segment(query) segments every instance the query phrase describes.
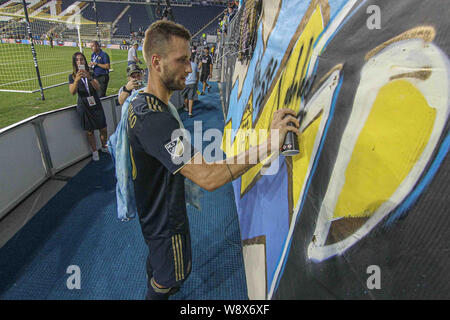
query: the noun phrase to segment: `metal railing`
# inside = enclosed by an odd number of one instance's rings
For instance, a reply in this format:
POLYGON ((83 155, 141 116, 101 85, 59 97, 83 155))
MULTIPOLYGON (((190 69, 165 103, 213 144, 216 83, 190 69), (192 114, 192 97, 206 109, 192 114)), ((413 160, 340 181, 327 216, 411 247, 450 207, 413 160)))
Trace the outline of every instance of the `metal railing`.
MULTIPOLYGON (((87 141, 86 134, 81 128, 79 117, 76 111, 76 106, 70 106, 64 108, 36 115, 0 130, 0 177, 0 219, 7 215, 11 210, 49 179, 60 180, 67 180, 67 178, 58 174, 62 170, 91 155, 91 151, 87 141)), ((113 95, 101 99, 107 122, 108 136, 114 132, 120 118, 120 108, 117 99, 117 95, 113 95)), ((100 140, 96 131, 97 146, 100 146, 100 140)))
MULTIPOLYGON (((254 41, 242 41, 242 28, 246 25, 247 21, 243 21, 249 16, 250 11, 257 11, 261 0, 254 0, 252 1, 247 1, 245 6, 241 7, 232 19, 226 26, 226 34, 224 31, 219 35, 217 47, 215 61, 219 69, 220 77, 220 87, 223 103, 224 115, 228 114, 229 104, 229 99, 233 84, 233 74, 237 59, 244 56, 248 59, 251 58, 251 54, 253 51, 254 41)), ((252 12, 252 14, 257 21, 259 17, 259 12, 252 12)), ((255 30, 248 30, 252 37, 255 37, 256 33, 256 27, 255 30)))
POLYGON ((226 34, 222 32, 219 36, 218 40, 217 53, 215 59, 216 59, 216 63, 220 72, 220 79, 223 102, 223 112, 225 116, 228 112, 229 97, 231 93, 232 83, 232 78, 236 61, 239 46, 240 30, 240 23, 243 11, 244 11, 242 7, 235 15, 226 27, 227 31, 226 34))

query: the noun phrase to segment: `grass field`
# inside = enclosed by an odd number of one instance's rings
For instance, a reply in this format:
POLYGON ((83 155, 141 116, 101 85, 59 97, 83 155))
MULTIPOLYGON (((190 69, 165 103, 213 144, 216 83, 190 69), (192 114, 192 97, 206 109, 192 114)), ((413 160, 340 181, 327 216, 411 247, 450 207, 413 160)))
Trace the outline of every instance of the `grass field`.
MULTIPOLYGON (((0 128, 8 126, 33 115, 57 109, 76 104, 77 95, 73 96, 69 93, 68 84, 44 90, 45 101, 41 100, 40 92, 28 93, 0 92, 0 128)), ((30 46, 22 44, 10 44, 0 43, 0 89, 7 89, 31 91, 39 88, 30 46)), ((67 82, 69 74, 72 72, 71 57, 80 48, 54 46, 52 50, 51 46, 37 45, 35 47, 43 88, 57 84, 67 82)), ((127 50, 106 50, 111 59, 113 71, 110 76, 107 95, 116 94, 121 86, 126 84, 127 50)), ((90 48, 84 48, 83 52, 89 61, 92 52, 90 48)), ((143 62, 142 52, 138 52, 139 57, 143 62)))

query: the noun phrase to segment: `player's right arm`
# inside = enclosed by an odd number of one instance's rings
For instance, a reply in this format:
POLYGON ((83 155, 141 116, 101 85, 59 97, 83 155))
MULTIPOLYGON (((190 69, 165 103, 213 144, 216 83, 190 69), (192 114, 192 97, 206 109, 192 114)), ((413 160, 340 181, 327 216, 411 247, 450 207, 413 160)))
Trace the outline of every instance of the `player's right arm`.
POLYGON ((291 109, 280 109, 274 113, 269 135, 268 139, 259 145, 251 147, 248 150, 237 155, 232 159, 224 160, 212 163, 207 163, 201 154, 197 153, 180 171, 181 174, 195 183, 204 189, 212 191, 233 180, 239 177, 256 164, 249 159, 257 159, 257 163, 267 158, 268 155, 273 154, 277 155, 284 141, 285 136, 288 131, 298 134, 299 121, 295 117, 295 112, 291 109), (278 134, 278 140, 272 141, 272 136, 276 131, 278 134), (289 126, 288 122, 292 122, 295 126, 289 126))

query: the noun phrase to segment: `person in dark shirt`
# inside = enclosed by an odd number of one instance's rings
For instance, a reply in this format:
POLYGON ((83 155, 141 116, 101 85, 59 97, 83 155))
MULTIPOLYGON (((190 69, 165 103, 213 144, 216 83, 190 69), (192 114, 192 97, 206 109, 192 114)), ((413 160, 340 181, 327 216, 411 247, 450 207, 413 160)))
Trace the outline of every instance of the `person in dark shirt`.
POLYGON ((228 6, 227 17, 228 15, 228 25, 231 22, 234 17, 236 13, 234 10, 234 9, 233 5, 229 5, 231 6, 228 6))
POLYGON ((160 20, 152 24, 146 31, 143 47, 143 55, 149 71, 147 88, 130 101, 127 118, 127 133, 130 145, 130 152, 136 204, 142 232, 149 250, 146 265, 148 281, 147 299, 156 300, 167 299, 177 291, 191 272, 191 249, 189 225, 186 209, 184 182, 185 177, 206 190, 212 191, 238 177, 270 154, 278 152, 288 131, 298 132, 298 123, 293 110, 283 109, 275 111, 268 140, 226 161, 206 162, 201 153, 193 147, 182 131, 183 125, 174 106, 168 103, 173 91, 185 89, 185 79, 191 71, 189 43, 191 39, 190 33, 182 26, 173 22, 160 20), (248 159, 258 159, 254 163, 248 159), (289 121, 295 126, 288 126, 289 121))
POLYGON ((212 74, 212 70, 213 66, 211 54, 210 56, 209 51, 209 47, 204 47, 204 51, 203 54, 200 59, 199 68, 201 71, 200 82, 204 83, 203 84, 202 92, 199 94, 203 95, 205 94, 205 90, 206 88, 210 89, 210 85, 206 81, 211 78, 212 74))
POLYGON ((109 77, 110 61, 109 55, 101 49, 100 44, 94 40, 90 45, 92 50, 91 61, 89 65, 93 70, 94 74, 94 78, 98 81, 100 85, 100 89, 99 93, 100 97, 105 97, 109 81, 109 77))
POLYGON ((76 111, 80 118, 82 128, 86 131, 89 144, 92 150, 92 157, 94 161, 99 161, 99 156, 93 131, 99 129, 102 146, 100 150, 104 152, 109 152, 106 145, 107 139, 107 128, 106 119, 98 93, 100 86, 98 82, 87 69, 87 62, 85 56, 80 52, 76 52, 72 57, 73 72, 69 76, 69 90, 72 95, 78 94, 76 111))

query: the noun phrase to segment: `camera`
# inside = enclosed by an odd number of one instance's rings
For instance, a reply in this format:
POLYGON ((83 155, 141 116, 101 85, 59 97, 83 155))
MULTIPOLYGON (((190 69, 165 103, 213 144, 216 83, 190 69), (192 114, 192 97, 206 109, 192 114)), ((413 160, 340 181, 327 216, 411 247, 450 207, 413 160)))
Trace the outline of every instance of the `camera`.
POLYGON ((136 83, 139 87, 142 87, 143 85, 143 81, 141 80, 137 80, 136 83))
POLYGON ((78 68, 80 70, 85 70, 85 65, 79 65, 78 68))

